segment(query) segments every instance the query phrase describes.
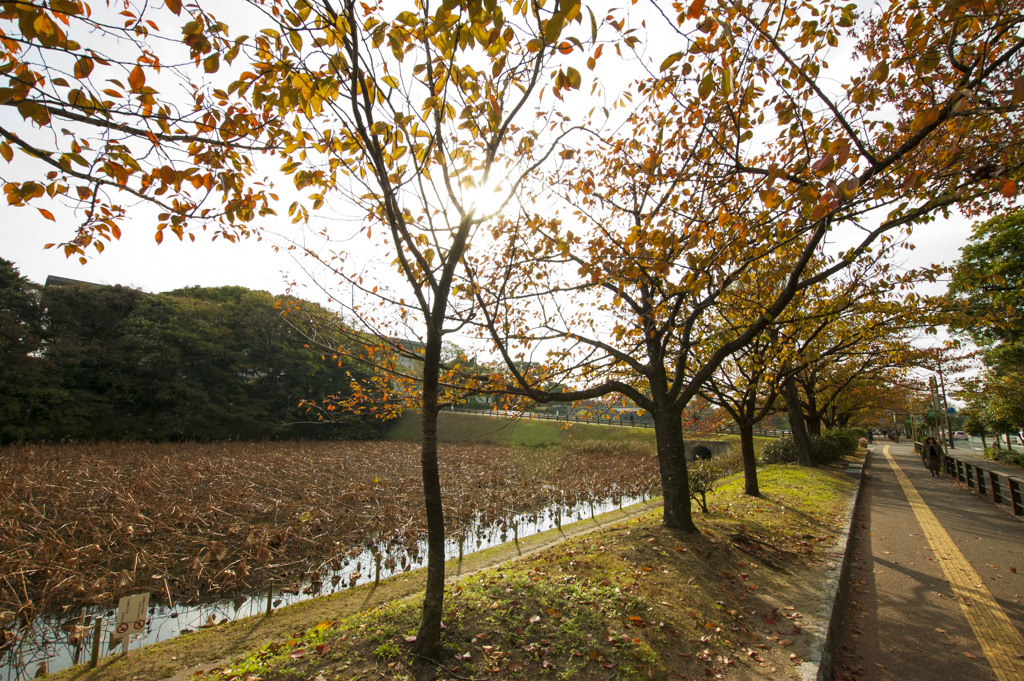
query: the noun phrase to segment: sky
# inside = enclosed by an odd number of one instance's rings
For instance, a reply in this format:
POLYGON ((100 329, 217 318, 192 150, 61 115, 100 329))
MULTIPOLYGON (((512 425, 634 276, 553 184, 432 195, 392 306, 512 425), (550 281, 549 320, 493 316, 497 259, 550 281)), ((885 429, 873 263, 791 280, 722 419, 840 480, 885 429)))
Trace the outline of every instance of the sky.
MULTIPOLYGON (((0 204, 0 257, 13 262, 23 276, 36 283, 43 284, 47 276, 54 275, 110 285, 123 285, 151 292, 162 292, 190 286, 214 286, 237 285, 283 295, 292 281, 299 285, 294 294, 321 302, 323 297, 303 269, 304 263, 292 253, 272 249, 274 241, 284 246, 284 238, 272 236, 263 241, 250 240, 232 243, 221 240, 212 241, 206 233, 198 233, 195 242, 179 241, 170 235, 159 245, 155 242, 152 218, 142 209, 124 225, 122 239, 109 244, 102 254, 90 253, 89 263, 82 265, 76 258, 67 259, 59 248, 46 250, 45 246, 74 235, 75 215, 60 212, 56 223, 46 220, 33 208, 14 208, 0 204)), ((956 214, 947 220, 940 219, 917 230, 913 236, 914 251, 903 255, 908 266, 922 266, 934 263, 954 264, 970 233, 972 222, 956 214)), ((289 229, 273 225, 278 231, 289 229)))

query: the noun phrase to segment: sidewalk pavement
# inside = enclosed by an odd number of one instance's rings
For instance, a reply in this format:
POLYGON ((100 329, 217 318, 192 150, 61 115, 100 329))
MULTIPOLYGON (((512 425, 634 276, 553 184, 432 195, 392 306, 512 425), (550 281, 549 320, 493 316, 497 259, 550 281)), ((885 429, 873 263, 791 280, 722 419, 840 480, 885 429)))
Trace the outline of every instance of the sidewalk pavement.
POLYGON ((854 521, 848 597, 841 613, 843 625, 835 643, 834 678, 861 681, 946 681, 950 679, 1024 681, 1024 537, 1024 522, 955 483, 947 476, 932 478, 911 443, 876 442, 872 447, 872 462, 854 521))

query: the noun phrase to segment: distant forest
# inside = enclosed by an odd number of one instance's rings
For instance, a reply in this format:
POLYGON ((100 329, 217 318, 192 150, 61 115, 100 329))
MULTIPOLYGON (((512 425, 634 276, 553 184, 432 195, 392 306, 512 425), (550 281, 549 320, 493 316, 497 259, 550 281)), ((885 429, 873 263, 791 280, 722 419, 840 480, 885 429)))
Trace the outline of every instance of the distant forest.
MULTIPOLYGON (((306 346, 296 314, 284 319, 273 295, 240 287, 190 288, 155 295, 122 286, 104 286, 53 278, 43 287, 25 279, 11 263, 0 258, 0 442, 80 440, 203 440, 312 438, 368 438, 380 435, 380 423, 370 418, 352 418, 321 424, 299 407, 301 400, 345 393, 351 378, 363 375, 360 366, 342 363, 306 346)), ((299 301, 303 306, 318 307, 313 303, 299 301)))

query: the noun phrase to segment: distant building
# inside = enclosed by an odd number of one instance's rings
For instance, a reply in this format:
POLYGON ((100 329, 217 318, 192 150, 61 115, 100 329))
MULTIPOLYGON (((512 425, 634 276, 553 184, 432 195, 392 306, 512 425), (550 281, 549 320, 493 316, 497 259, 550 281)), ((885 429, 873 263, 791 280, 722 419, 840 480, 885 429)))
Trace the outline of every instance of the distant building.
POLYGON ((94 287, 106 287, 107 285, 92 282, 54 275, 48 275, 44 284, 44 286, 71 286, 80 285, 94 287))

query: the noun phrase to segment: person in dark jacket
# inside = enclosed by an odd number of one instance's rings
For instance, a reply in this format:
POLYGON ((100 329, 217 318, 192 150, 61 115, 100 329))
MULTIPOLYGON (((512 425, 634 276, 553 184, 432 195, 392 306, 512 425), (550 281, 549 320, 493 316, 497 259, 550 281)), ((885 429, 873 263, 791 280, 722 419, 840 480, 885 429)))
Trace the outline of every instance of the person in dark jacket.
POLYGON ((929 470, 932 477, 939 477, 942 452, 934 437, 928 437, 923 444, 921 454, 925 464, 929 470))

